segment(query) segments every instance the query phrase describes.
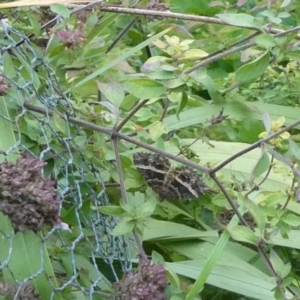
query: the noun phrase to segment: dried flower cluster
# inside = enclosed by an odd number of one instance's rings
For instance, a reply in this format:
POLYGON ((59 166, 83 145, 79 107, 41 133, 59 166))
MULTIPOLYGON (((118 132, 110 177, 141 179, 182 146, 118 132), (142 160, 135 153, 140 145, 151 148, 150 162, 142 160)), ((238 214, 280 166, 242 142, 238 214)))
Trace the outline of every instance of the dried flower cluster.
MULTIPOLYGON (((38 300, 40 299, 37 292, 34 289, 32 285, 28 284, 26 284, 21 288, 16 299, 21 300, 38 300)), ((6 297, 6 299, 15 299, 15 295, 16 295, 18 291, 18 287, 16 284, 8 283, 7 283, 0 281, 0 295, 6 297)))
POLYGON ((9 86, 5 83, 4 78, 4 77, 1 73, 0 75, 0 96, 6 95, 7 92, 9 88, 9 86))
POLYGON ((15 230, 22 231, 30 230, 37 232, 46 224, 53 226, 63 224, 58 216, 61 199, 55 187, 55 182, 44 177, 41 172, 42 169, 46 163, 38 159, 29 157, 25 154, 20 156, 15 164, 6 161, 0 164, 0 211, 9 217, 15 230))
POLYGON ((82 30, 80 29, 76 29, 78 30, 63 30, 56 33, 56 35, 61 42, 66 46, 69 48, 72 47, 80 45, 84 39, 84 34, 82 30))
POLYGON ((166 271, 163 265, 159 264, 152 264, 150 260, 144 259, 140 259, 137 271, 128 273, 125 278, 115 284, 116 295, 116 299, 121 300, 164 300, 168 298, 166 298, 165 289, 168 284, 168 280, 166 276, 166 271))

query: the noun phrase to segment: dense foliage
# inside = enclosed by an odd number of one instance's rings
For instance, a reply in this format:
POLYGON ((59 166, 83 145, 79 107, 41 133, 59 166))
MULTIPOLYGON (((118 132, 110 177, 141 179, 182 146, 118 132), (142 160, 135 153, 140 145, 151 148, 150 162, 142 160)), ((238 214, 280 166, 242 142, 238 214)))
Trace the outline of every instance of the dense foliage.
POLYGON ((298 260, 300 256, 299 131, 299 44, 300 2, 291 0, 277 1, 224 1, 186 0, 146 1, 142 0, 71 5, 55 3, 42 6, 29 6, 25 1, 2 10, 0 91, 1 141, 0 190, 0 229, 6 241, 0 249, 0 297, 11 297, 6 288, 17 289, 14 283, 34 279, 30 285, 24 285, 19 290, 29 289, 35 298, 37 290, 41 299, 82 299, 147 299, 300 299, 298 260), (134 269, 126 273, 118 263, 125 257, 114 257, 114 271, 105 267, 108 262, 104 257, 88 255, 96 249, 97 232, 89 228, 93 213, 119 221, 111 232, 105 232, 104 244, 112 237, 122 236, 130 246, 130 258, 134 269), (26 252, 23 264, 29 266, 34 256, 43 257, 43 267, 37 267, 35 277, 27 270, 19 270, 21 252, 26 252), (168 197, 167 189, 172 189, 173 196, 187 195, 183 189, 196 187, 198 179, 203 190, 192 192, 192 197, 168 197), (96 195, 107 195, 110 203, 93 204, 89 188, 96 195), (156 153, 149 160, 142 154, 143 162, 152 164, 146 167, 133 157, 135 153, 156 153), (17 233, 13 243, 9 243, 11 222, 15 230, 34 232, 17 233), (12 254, 8 271, 6 258, 13 244, 21 248, 12 254), (63 224, 62 228, 47 234, 55 223, 63 224), (81 200, 75 203, 73 196, 77 188, 81 200), (33 92, 26 92, 28 80, 33 92), (53 173, 56 180, 45 179, 53 173), (28 153, 46 161, 30 157, 28 153))

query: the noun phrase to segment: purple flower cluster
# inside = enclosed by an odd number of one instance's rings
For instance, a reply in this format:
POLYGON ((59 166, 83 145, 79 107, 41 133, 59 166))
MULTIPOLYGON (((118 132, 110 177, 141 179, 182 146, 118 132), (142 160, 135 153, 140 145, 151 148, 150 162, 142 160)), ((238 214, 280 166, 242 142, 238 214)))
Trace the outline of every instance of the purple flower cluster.
POLYGON ((78 29, 76 30, 63 30, 56 33, 56 35, 61 42, 66 46, 69 48, 70 47, 79 46, 84 39, 84 34, 82 30, 78 29))
POLYGON ((59 217, 59 210, 61 198, 55 187, 55 182, 44 177, 41 172, 46 163, 38 159, 30 157, 23 153, 15 164, 6 161, 0 164, 0 211, 9 217, 13 227, 17 231, 22 231, 31 230, 38 233, 45 224, 52 226, 57 225, 62 223, 59 217))
POLYGON ((4 78, 4 77, 1 73, 0 75, 0 96, 6 95, 7 92, 9 88, 9 86, 5 83, 4 78))
POLYGON ((165 289, 168 284, 168 280, 166 276, 166 270, 162 264, 152 264, 150 260, 144 259, 140 259, 137 271, 128 273, 121 281, 115 283, 116 297, 117 300, 164 300, 168 298, 166 298, 165 289))

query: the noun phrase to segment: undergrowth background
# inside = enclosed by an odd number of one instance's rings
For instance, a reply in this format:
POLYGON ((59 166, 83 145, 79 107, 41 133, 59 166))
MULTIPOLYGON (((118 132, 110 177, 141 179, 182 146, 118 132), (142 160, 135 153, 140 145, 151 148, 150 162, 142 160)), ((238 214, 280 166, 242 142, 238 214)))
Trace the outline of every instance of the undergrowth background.
MULTIPOLYGON (((159 266, 156 272, 167 273, 168 285, 165 291, 159 291, 161 299, 296 299, 300 298, 299 279, 300 219, 298 162, 300 158, 299 141, 300 110, 299 105, 299 2, 294 1, 222 1, 166 0, 162 1, 127 1, 63 2, 22 1, 1 3, 0 54, 0 138, 1 162, 15 162, 22 153, 46 162, 42 172, 45 178, 52 178, 62 200, 59 213, 63 226, 45 226, 42 231, 14 231, 10 220, 12 215, 0 214, 0 299, 15 299, 32 286, 38 295, 36 299, 132 299, 136 286, 131 281, 125 288, 126 278, 140 273, 142 259, 148 259, 159 266), (137 152, 156 153, 169 159, 174 167, 183 165, 192 168, 212 191, 197 199, 177 201, 160 201, 155 193, 150 189, 133 164, 133 155, 137 152)), ((21 203, 15 209, 22 224, 26 204, 21 203)), ((154 299, 151 291, 146 296, 145 287, 135 299, 154 299)), ((148 286, 156 280, 145 277, 148 286)), ((152 268, 146 265, 147 274, 151 273, 152 268)))

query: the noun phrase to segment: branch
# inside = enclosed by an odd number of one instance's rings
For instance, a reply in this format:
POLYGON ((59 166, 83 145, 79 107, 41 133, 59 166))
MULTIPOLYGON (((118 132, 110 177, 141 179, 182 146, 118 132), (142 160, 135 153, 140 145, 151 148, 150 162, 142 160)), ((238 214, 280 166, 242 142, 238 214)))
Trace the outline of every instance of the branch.
MULTIPOLYGON (((218 54, 214 56, 210 56, 210 57, 205 59, 191 68, 183 72, 186 74, 188 74, 198 69, 222 58, 241 51, 247 49, 256 45, 256 43, 254 42, 250 42, 239 47, 225 51, 225 52, 218 54)), ((293 33, 300 30, 300 26, 299 26, 289 30, 280 32, 274 35, 274 37, 279 37, 293 33)))
POLYGON ((267 137, 256 142, 242 150, 236 153, 221 163, 217 166, 215 168, 211 169, 211 173, 216 173, 226 165, 234 160, 240 156, 251 151, 252 150, 259 147, 264 143, 268 142, 270 140, 275 138, 284 132, 287 131, 300 124, 300 120, 298 120, 276 132, 267 137))
MULTIPOLYGON (((112 138, 117 137, 128 142, 141 147, 150 151, 168 158, 178 162, 186 166, 204 173, 208 175, 212 172, 210 169, 178 156, 157 148, 153 146, 143 142, 134 139, 118 132, 116 132, 115 128, 111 129, 99 126, 87 121, 68 116, 67 121, 73 124, 80 126, 111 136, 112 138)), ((37 112, 46 115, 53 116, 53 110, 47 109, 24 102, 24 107, 31 111, 37 112)), ((65 115, 61 113, 55 112, 59 117, 65 120, 65 115)))

